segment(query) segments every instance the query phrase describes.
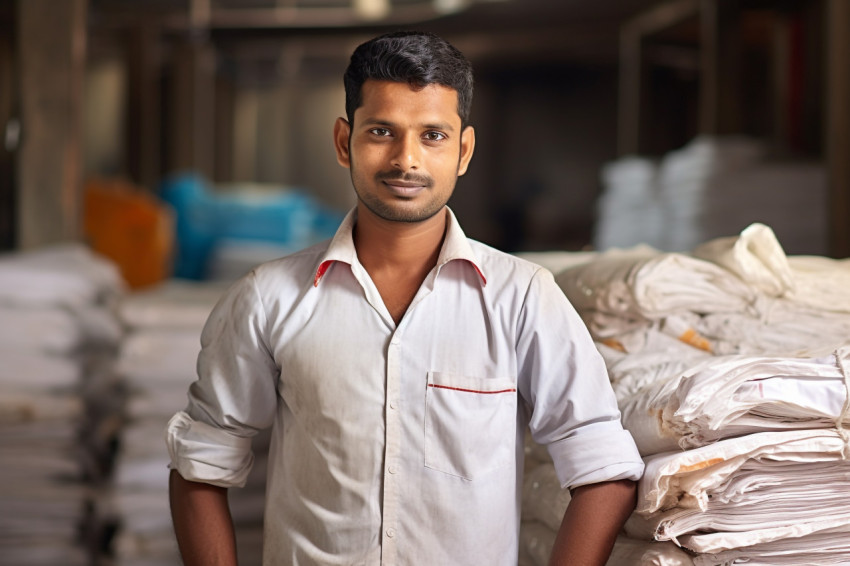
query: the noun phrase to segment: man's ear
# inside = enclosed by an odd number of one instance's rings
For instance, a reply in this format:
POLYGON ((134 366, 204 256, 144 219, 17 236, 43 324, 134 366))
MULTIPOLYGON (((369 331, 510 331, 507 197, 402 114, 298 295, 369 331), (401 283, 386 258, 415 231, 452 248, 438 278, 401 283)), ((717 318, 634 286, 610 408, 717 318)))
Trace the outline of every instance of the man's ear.
POLYGON ((467 126, 463 131, 461 135, 460 150, 460 156, 458 168, 458 176, 462 176, 466 173, 468 166, 473 154, 475 146, 475 132, 473 126, 467 126))
POLYGON ((350 168, 349 140, 351 132, 351 128, 348 121, 340 117, 336 121, 334 125, 334 144, 338 163, 344 167, 350 168))

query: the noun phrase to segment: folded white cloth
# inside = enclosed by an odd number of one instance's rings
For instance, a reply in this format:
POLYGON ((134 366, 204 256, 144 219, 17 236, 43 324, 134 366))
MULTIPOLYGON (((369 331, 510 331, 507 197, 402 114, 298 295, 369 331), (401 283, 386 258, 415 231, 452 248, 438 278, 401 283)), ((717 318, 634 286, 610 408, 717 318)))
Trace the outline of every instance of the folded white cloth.
POLYGON ((71 307, 101 303, 116 297, 127 288, 118 269, 113 263, 95 254, 82 244, 60 244, 31 251, 0 254, 0 303, 19 305, 60 305, 71 307))
POLYGON ((714 263, 727 269, 755 288, 769 296, 782 296, 795 288, 794 276, 784 251, 771 228, 761 223, 753 223, 736 236, 714 239, 698 246, 691 252, 694 256, 714 263))
POLYGON ((644 247, 631 250, 612 250, 601 254, 595 261, 564 270, 556 276, 556 281, 580 314, 596 339, 601 339, 621 334, 647 321, 660 320, 667 316, 684 311, 700 313, 727 312, 750 312, 757 295, 756 290, 729 271, 713 263, 677 253, 663 253, 644 247))
POLYGON ((844 459, 847 449, 844 439, 835 429, 818 429, 759 433, 725 440, 689 451, 660 454, 646 458, 646 471, 639 483, 638 504, 626 527, 627 534, 639 538, 670 540, 695 552, 717 552, 832 529, 850 528, 850 510, 836 494, 850 490, 850 462, 844 459))
POLYGON ((850 313, 850 259, 836 260, 819 256, 789 256, 788 261, 794 275, 795 287, 789 298, 802 305, 821 310, 831 312, 850 313))
MULTIPOLYGON (((818 358, 780 358, 729 356, 712 357, 699 362, 692 368, 664 382, 656 382, 620 403, 624 426, 631 432, 642 455, 701 446, 722 438, 762 431, 830 427, 841 417, 847 395, 848 379, 846 372, 850 365, 850 346, 830 356, 818 358)), ((850 422, 845 414, 845 425, 850 422)))
POLYGON ((13 350, 20 352, 42 353, 60 355, 69 355, 88 347, 116 347, 120 341, 123 331, 116 318, 106 307, 98 305, 82 305, 71 309, 60 306, 35 306, 30 308, 0 304, 0 351, 13 350))
POLYGON ((5 391, 23 391, 27 392, 53 390, 67 391, 78 388, 83 371, 79 362, 71 357, 50 356, 23 351, 5 350, 2 353, 2 363, 0 363, 0 386, 5 391))
POLYGON ((634 539, 624 536, 618 536, 606 566, 690 566, 694 564, 691 556, 671 542, 650 541, 634 539))
POLYGON ((724 566, 738 564, 747 564, 747 566, 798 566, 802 564, 809 566, 825 566, 850 564, 850 538, 844 528, 836 531, 823 531, 797 538, 791 538, 715 553, 697 555, 693 560, 695 566, 724 566))
POLYGON ((595 343, 605 361, 611 383, 618 400, 622 401, 655 383, 664 382, 695 366, 699 361, 711 358, 710 352, 694 347, 680 339, 658 330, 658 324, 650 326, 595 343))

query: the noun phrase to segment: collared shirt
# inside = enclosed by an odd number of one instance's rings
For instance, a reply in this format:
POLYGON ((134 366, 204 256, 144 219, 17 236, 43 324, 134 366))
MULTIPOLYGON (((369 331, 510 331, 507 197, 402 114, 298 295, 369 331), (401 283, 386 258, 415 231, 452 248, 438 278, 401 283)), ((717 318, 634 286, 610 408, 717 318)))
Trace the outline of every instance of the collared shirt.
POLYGON ((644 467, 629 433, 623 430, 604 364, 580 319, 546 269, 467 239, 447 208, 448 227, 437 264, 426 278, 397 326, 356 254, 353 240, 354 212, 350 213, 332 241, 262 265, 235 284, 214 309, 202 333, 197 380, 191 387, 187 409, 173 417, 166 433, 173 466, 185 479, 229 487, 242 485, 253 463, 249 439, 259 430, 273 425, 266 497, 264 560, 265 565, 516 565, 517 559, 525 427, 537 442, 547 446, 564 487, 617 479, 638 479, 644 467))

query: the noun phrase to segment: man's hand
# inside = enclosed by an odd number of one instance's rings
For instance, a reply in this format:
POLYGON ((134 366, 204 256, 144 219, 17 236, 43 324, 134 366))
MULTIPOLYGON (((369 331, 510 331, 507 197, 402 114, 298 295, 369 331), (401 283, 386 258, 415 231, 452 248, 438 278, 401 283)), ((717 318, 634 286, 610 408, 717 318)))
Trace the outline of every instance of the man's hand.
POLYGON ((237 566, 235 535, 227 499, 227 489, 215 486, 186 480, 173 469, 170 475, 169 490, 172 518, 180 552, 185 566, 237 566))
POLYGON ((616 538, 626 520, 635 508, 637 491, 635 482, 628 480, 621 480, 581 486, 572 491, 572 497, 565 514, 552 551, 549 566, 604 566, 608 560, 616 538))

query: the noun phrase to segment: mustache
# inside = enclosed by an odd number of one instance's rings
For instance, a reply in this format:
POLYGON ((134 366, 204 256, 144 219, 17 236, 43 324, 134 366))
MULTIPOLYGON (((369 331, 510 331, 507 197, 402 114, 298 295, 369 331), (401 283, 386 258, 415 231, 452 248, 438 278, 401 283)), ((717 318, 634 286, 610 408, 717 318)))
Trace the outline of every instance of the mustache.
POLYGON ((402 173, 398 171, 383 171, 378 173, 374 176, 376 181, 399 181, 421 185, 427 188, 432 187, 434 182, 430 176, 426 175, 410 173, 402 173))

